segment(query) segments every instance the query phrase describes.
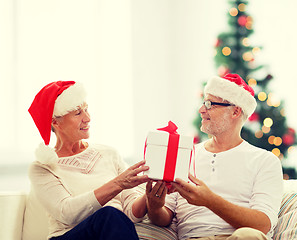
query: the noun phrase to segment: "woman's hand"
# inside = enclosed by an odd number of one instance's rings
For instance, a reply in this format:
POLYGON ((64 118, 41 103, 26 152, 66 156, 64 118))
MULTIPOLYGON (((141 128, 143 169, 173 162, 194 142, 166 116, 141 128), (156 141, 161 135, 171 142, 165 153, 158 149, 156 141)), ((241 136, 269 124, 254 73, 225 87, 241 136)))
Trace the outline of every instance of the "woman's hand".
POLYGON ((121 174, 110 181, 106 183, 100 187, 94 190, 95 195, 99 203, 103 206, 121 192, 122 190, 132 188, 138 185, 148 181, 148 176, 146 175, 142 175, 138 176, 138 174, 149 169, 148 165, 144 167, 145 161, 140 161, 134 165, 129 168, 121 174))
POLYGON ((114 180, 117 185, 122 189, 127 189, 132 188, 141 184, 148 181, 149 179, 147 175, 138 175, 138 174, 148 170, 149 168, 148 166, 144 166, 145 162, 144 160, 137 163, 130 167, 125 171, 117 177, 114 180))

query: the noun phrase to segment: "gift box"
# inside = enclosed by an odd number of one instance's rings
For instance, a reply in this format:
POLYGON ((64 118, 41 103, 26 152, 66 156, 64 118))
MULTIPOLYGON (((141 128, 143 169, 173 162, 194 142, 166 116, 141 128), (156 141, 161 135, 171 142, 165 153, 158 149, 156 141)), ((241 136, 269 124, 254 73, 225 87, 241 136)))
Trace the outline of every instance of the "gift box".
POLYGON ((193 137, 186 136, 180 135, 176 132, 177 128, 175 124, 170 121, 167 127, 158 129, 156 129, 160 131, 150 131, 147 136, 145 147, 145 154, 144 158, 146 161, 146 165, 149 166, 149 170, 143 173, 148 175, 150 179, 157 180, 163 180, 167 182, 174 181, 175 178, 180 178, 187 181, 188 179, 188 174, 191 162, 191 158, 193 149, 193 137))

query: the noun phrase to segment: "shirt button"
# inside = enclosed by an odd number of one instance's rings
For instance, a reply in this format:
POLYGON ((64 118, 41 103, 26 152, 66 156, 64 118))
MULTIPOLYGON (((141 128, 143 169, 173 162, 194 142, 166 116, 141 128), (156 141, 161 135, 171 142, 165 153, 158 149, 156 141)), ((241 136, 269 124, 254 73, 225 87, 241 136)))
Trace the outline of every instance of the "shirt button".
POLYGON ((215 162, 213 159, 211 163, 214 164, 215 162))
POLYGON ((216 157, 216 154, 213 154, 213 157, 216 157))
POLYGON ((213 167, 212 171, 214 172, 215 170, 213 167))

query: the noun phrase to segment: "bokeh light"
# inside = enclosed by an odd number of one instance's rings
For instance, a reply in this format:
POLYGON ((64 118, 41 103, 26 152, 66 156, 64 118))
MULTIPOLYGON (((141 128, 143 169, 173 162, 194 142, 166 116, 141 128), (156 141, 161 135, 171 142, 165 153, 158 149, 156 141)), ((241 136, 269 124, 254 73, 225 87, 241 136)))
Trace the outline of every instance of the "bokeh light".
POLYGON ((231 49, 228 47, 224 47, 222 50, 223 55, 228 56, 231 54, 231 49))
POLYGON ((251 86, 252 86, 252 87, 257 85, 257 81, 253 78, 250 78, 248 81, 248 85, 251 86))
POLYGON ((238 10, 237 9, 233 7, 233 9, 232 7, 229 11, 229 14, 234 17, 235 16, 237 16, 238 12, 238 10))
POLYGON ((261 101, 265 101, 267 97, 267 94, 264 92, 260 92, 258 95, 258 99, 261 101))
POLYGON ((253 55, 252 52, 247 52, 243 53, 242 57, 244 61, 251 61, 253 59, 253 55))
POLYGON ((263 136, 263 132, 260 130, 259 130, 255 132, 255 137, 258 138, 262 138, 263 136))
POLYGON ((242 3, 238 5, 238 9, 239 11, 244 12, 246 8, 246 5, 243 3, 242 3))
POLYGON ((273 120, 270 118, 265 118, 263 122, 264 126, 267 127, 271 127, 273 124, 273 120))
POLYGON ((282 139, 279 137, 275 137, 274 140, 274 145, 279 146, 282 144, 282 139))
POLYGON ((279 149, 278 148, 274 148, 272 151, 272 153, 278 157, 279 157, 281 153, 279 149))
POLYGON ((258 47, 254 47, 252 50, 253 54, 256 54, 260 52, 262 50, 258 47))
POLYGON ((268 140, 269 144, 273 145, 274 143, 275 136, 271 135, 272 136, 269 136, 268 140))
POLYGON ((270 127, 262 126, 262 132, 267 134, 268 133, 270 132, 271 128, 270 127))
POLYGON ((247 38, 243 38, 242 40, 242 44, 247 47, 250 46, 250 42, 249 38, 245 37, 247 38))

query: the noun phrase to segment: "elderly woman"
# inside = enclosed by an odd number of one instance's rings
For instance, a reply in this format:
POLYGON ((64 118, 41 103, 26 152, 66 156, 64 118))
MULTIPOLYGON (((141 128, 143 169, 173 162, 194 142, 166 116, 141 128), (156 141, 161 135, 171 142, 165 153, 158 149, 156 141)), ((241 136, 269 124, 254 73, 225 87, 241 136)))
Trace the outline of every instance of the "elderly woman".
POLYGON ((119 155, 113 148, 107 146, 90 144, 83 140, 89 138, 89 128, 90 116, 88 112, 88 106, 85 100, 85 92, 82 85, 73 81, 57 81, 47 85, 39 91, 29 109, 31 115, 44 141, 36 150, 36 161, 31 164, 29 175, 33 190, 39 200, 46 210, 49 216, 49 239, 65 240, 88 239, 104 240, 119 239, 138 239, 133 223, 141 220, 147 212, 145 195, 140 196, 132 188, 149 180, 146 175, 137 175, 148 169, 142 161, 128 168, 119 155), (51 130, 56 134, 56 144, 54 149, 49 147, 51 130))

